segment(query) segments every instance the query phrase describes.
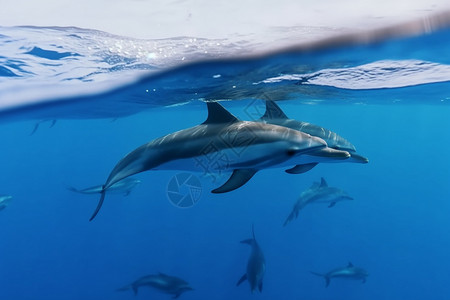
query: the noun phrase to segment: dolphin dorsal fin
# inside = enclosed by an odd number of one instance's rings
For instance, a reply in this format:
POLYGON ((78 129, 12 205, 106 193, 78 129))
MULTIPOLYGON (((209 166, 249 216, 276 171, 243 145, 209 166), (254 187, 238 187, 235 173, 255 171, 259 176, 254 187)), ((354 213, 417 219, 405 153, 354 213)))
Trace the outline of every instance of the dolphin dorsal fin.
POLYGON ((328 187, 327 183, 323 177, 321 179, 320 187, 328 187))
POLYGON ((266 101, 266 110, 264 114, 261 118, 262 119, 288 119, 288 118, 279 106, 273 101, 266 101))
POLYGON ((349 268, 353 267, 353 264, 350 262, 349 262, 347 267, 349 268))
POLYGON ((240 121, 234 115, 229 112, 221 105, 217 102, 207 102, 208 114, 207 120, 202 123, 203 124, 211 124, 232 123, 240 121))

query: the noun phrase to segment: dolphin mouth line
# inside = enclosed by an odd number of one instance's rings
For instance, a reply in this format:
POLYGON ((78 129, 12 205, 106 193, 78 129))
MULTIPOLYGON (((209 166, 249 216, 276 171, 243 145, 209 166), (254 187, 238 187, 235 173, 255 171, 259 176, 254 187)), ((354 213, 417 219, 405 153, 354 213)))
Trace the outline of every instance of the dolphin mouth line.
POLYGON ((321 145, 317 146, 311 147, 304 149, 298 150, 297 149, 296 154, 303 154, 315 151, 316 150, 322 149, 327 147, 327 145, 321 145))

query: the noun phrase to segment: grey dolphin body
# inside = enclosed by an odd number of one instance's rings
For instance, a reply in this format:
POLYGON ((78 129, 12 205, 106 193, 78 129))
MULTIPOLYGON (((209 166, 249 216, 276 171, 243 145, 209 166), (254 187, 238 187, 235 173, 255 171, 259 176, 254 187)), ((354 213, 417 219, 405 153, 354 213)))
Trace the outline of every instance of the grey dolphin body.
POLYGON ((208 117, 205 122, 194 127, 176 132, 154 140, 137 148, 119 161, 111 172, 103 187, 99 203, 90 221, 96 216, 103 202, 106 192, 111 186, 129 176, 149 170, 186 170, 207 173, 233 172, 231 176, 226 183, 211 192, 216 193, 225 193, 241 187, 259 170, 276 167, 285 167, 295 165, 304 153, 327 147, 326 143, 320 138, 281 126, 256 122, 240 121, 216 102, 207 102, 208 117))
POLYGON ((284 226, 285 226, 291 221, 297 218, 300 210, 304 208, 307 204, 314 203, 328 203, 329 207, 333 207, 337 202, 348 200, 354 200, 346 192, 341 189, 333 187, 329 187, 327 183, 324 178, 321 178, 321 183, 313 183, 310 188, 301 193, 300 197, 295 204, 291 212, 285 221, 284 226))
POLYGON ((367 271, 361 268, 353 266, 353 265, 350 261, 349 264, 345 267, 336 268, 336 269, 330 271, 325 274, 315 273, 317 272, 310 272, 313 274, 318 276, 325 277, 324 278, 326 282, 326 287, 328 287, 330 283, 331 278, 340 278, 358 280, 362 280, 362 283, 365 283, 368 275, 367 271))
POLYGON ((246 273, 241 277, 237 283, 237 287, 238 286, 247 279, 250 284, 251 292, 257 289, 262 292, 263 283, 263 279, 266 267, 265 259, 262 251, 260 247, 255 238, 253 227, 252 228, 253 238, 241 241, 241 243, 247 244, 251 246, 251 252, 250 256, 248 260, 246 273))
POLYGON ((157 289, 162 292, 174 295, 173 298, 177 298, 183 293, 187 291, 193 290, 186 281, 177 277, 168 275, 161 273, 154 275, 150 275, 144 276, 138 279, 132 283, 117 290, 120 291, 124 291, 132 289, 136 296, 139 288, 143 286, 149 286, 157 289))
POLYGON ((334 132, 320 126, 305 122, 289 119, 277 104, 273 101, 265 101, 266 105, 266 110, 264 114, 260 119, 261 122, 282 126, 310 134, 310 135, 319 137, 326 141, 328 147, 337 150, 345 151, 350 154, 345 158, 341 156, 338 157, 331 155, 339 152, 334 153, 329 151, 319 150, 315 152, 310 152, 305 156, 310 157, 311 162, 304 162, 287 171, 289 173, 299 174, 308 171, 321 162, 343 162, 368 163, 368 159, 356 153, 356 147, 344 138, 334 132), (312 156, 316 157, 316 161, 311 157, 312 156))
MULTIPOLYGON (((109 188, 107 192, 110 193, 117 193, 121 194, 122 193, 126 196, 128 196, 135 187, 141 183, 141 180, 134 178, 132 178, 128 177, 116 183, 109 188)), ((74 192, 85 194, 96 194, 101 193, 103 189, 103 185, 97 185, 99 186, 95 186, 83 189, 77 189, 73 187, 68 187, 68 189, 74 192)))
POLYGON ((9 204, 12 198, 12 196, 8 195, 0 195, 0 210, 2 210, 6 208, 9 204))

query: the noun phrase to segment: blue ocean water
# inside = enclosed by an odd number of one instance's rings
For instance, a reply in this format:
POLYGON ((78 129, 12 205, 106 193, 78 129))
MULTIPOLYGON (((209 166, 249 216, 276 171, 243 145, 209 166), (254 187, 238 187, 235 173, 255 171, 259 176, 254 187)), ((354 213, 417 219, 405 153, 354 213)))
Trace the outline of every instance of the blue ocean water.
POLYGON ((450 160, 448 156, 450 118, 450 29, 443 29, 418 36, 398 37, 366 43, 333 44, 308 48, 297 47, 255 57, 230 57, 223 41, 194 40, 187 38, 159 41, 140 41, 77 28, 4 27, 0 39, 3 51, 0 58, 1 136, 2 144, 0 194, 13 195, 12 201, 0 214, 2 233, 0 256, 1 299, 166 299, 170 297, 154 289, 142 288, 136 298, 131 291, 115 291, 142 276, 161 272, 183 278, 195 289, 182 295, 182 299, 371 299, 446 299, 450 293, 448 280, 450 237, 448 232, 450 160), (81 195, 67 190, 68 185, 82 188, 102 184, 118 160, 135 148, 157 137, 202 123, 207 117, 205 100, 217 100, 241 119, 254 120, 263 114, 263 99, 275 100, 290 118, 310 122, 335 131, 353 143, 361 154, 369 158, 369 164, 321 164, 305 174, 291 175, 278 168, 261 171, 243 187, 226 194, 210 194, 225 178, 196 173, 201 183, 201 194, 198 202, 190 208, 179 208, 169 201, 169 183, 178 171, 147 172, 136 175, 143 182, 128 195, 108 195, 98 217, 91 222, 87 221, 98 202, 99 195, 81 195), (339 203, 331 208, 320 204, 307 206, 290 225, 282 226, 299 195, 323 176, 329 184, 347 191, 355 200, 339 203), (245 272, 250 248, 239 241, 252 237, 252 225, 267 262, 263 291, 251 294, 247 281, 236 288, 236 283, 245 272), (366 283, 334 279, 326 289, 323 278, 312 275, 310 271, 323 273, 350 262, 367 270, 369 275, 366 283), (196 46, 195 50, 182 52, 188 42, 196 46))

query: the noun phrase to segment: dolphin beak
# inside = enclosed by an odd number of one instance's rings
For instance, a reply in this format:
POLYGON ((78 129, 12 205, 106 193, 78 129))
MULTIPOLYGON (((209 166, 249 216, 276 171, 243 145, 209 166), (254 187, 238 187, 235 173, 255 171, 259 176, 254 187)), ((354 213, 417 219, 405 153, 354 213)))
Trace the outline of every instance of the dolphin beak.
POLYGON ((333 158, 337 160, 340 159, 344 160, 350 158, 351 154, 347 151, 337 150, 329 147, 325 147, 313 152, 308 153, 308 155, 314 156, 323 157, 333 158))
POLYGON ((365 163, 364 164, 369 162, 369 159, 356 153, 351 153, 351 158, 357 162, 361 163, 365 163))

